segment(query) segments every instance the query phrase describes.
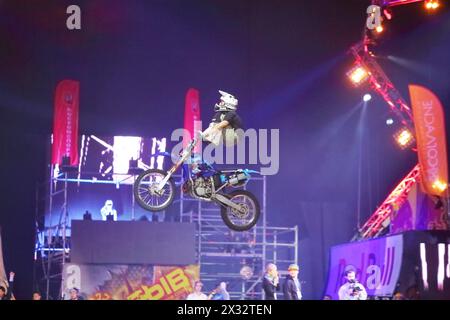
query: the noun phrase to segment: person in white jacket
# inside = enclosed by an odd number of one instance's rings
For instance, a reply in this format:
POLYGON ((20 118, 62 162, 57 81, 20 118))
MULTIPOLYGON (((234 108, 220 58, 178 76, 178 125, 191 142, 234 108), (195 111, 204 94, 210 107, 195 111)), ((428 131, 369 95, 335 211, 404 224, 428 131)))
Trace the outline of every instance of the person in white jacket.
POLYGON ((113 201, 111 200, 106 200, 104 205, 101 210, 102 220, 105 221, 107 220, 108 216, 112 216, 112 220, 117 221, 117 212, 113 207, 113 201))
POLYGON ((341 286, 338 293, 339 297, 339 300, 367 300, 367 293, 363 285, 356 280, 356 275, 354 270, 350 270, 346 272, 346 276, 347 282, 341 286))
POLYGON ((207 300, 207 298, 206 294, 202 293, 202 289, 203 285, 202 282, 198 281, 197 280, 194 284, 194 292, 190 293, 187 297, 186 300, 207 300))

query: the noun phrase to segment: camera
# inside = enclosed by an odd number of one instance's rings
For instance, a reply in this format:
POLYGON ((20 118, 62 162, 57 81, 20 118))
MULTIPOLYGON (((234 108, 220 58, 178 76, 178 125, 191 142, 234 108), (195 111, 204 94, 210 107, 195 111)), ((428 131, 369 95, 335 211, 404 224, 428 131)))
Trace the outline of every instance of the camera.
POLYGON ((351 293, 352 296, 356 296, 360 294, 361 291, 362 293, 362 288, 360 286, 356 285, 356 280, 355 283, 354 281, 350 287, 351 293))
POLYGON ((353 286, 352 289, 354 294, 358 293, 363 290, 358 286, 353 286))

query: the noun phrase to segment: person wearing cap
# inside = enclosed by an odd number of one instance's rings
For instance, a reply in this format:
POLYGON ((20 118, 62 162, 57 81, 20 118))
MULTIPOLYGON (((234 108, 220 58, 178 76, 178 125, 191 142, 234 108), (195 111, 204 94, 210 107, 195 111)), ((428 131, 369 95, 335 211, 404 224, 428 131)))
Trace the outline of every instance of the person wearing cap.
POLYGON ((223 136, 226 146, 232 146, 237 142, 238 138, 237 129, 242 129, 242 121, 238 114, 236 113, 238 101, 234 96, 226 92, 219 90, 221 95, 219 103, 216 103, 214 109, 215 113, 209 126, 202 134, 204 139, 218 146, 223 136))
POLYGON ((194 286, 194 292, 190 293, 187 297, 186 300, 207 300, 207 296, 203 293, 202 292, 203 283, 199 281, 195 281, 194 286))
POLYGON ((266 267, 266 271, 263 279, 262 286, 265 293, 265 299, 268 300, 277 300, 277 295, 276 291, 280 291, 279 275, 278 277, 277 267, 274 263, 269 263, 266 267))
POLYGON ((288 273, 290 273, 286 276, 283 288, 284 296, 285 300, 302 300, 301 286, 300 282, 298 278, 299 268, 297 264, 291 264, 288 268, 288 273))

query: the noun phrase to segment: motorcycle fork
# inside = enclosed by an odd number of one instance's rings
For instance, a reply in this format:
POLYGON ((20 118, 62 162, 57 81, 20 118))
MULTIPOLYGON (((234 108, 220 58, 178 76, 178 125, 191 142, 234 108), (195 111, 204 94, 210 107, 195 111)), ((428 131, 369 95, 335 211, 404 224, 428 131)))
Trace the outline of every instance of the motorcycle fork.
POLYGON ((171 168, 163 179, 158 185, 157 191, 160 192, 164 187, 167 182, 171 177, 173 174, 186 159, 191 153, 192 150, 198 141, 195 140, 184 150, 182 155, 176 164, 171 168))
POLYGON ((236 210, 240 213, 241 207, 233 202, 225 196, 224 195, 219 193, 216 193, 210 198, 220 203, 221 204, 236 210))

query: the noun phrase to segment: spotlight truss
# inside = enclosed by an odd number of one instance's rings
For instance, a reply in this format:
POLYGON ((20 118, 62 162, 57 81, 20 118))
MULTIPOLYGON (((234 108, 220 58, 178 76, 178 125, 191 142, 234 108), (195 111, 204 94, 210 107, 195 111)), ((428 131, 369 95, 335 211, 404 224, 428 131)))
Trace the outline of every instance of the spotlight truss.
MULTIPOLYGON (((398 6, 398 5, 402 5, 409 4, 417 2, 422 2, 425 0, 373 0, 372 3, 372 4, 377 5, 384 8, 398 6)), ((439 2, 436 0, 432 0, 432 2, 439 2)), ((424 1, 428 2, 426 0, 424 1)))
MULTIPOLYGON (((350 52, 355 58, 355 63, 365 69, 369 76, 368 81, 370 85, 386 102, 405 128, 411 134, 411 144, 414 140, 412 132, 414 132, 413 119, 411 109, 377 62, 373 54, 370 51, 368 46, 372 44, 366 33, 363 40, 351 47, 350 52)), ((396 187, 389 195, 386 200, 382 203, 353 238, 352 241, 377 237, 390 225, 392 214, 396 212, 403 204, 407 198, 408 193, 419 178, 420 172, 420 168, 417 164, 413 169, 396 187)), ((439 0, 372 0, 372 5, 377 5, 381 7, 389 21, 392 17, 389 11, 390 7, 418 2, 424 2, 426 10, 436 10, 439 6, 439 0)), ((445 187, 438 184, 435 187, 445 187)))
POLYGON ((363 68, 367 71, 368 76, 368 80, 372 89, 380 95, 386 102, 394 113, 400 120, 402 124, 412 130, 413 126, 411 109, 377 62, 368 49, 368 39, 364 39, 364 40, 351 47, 350 52, 354 57, 357 65, 363 68))

